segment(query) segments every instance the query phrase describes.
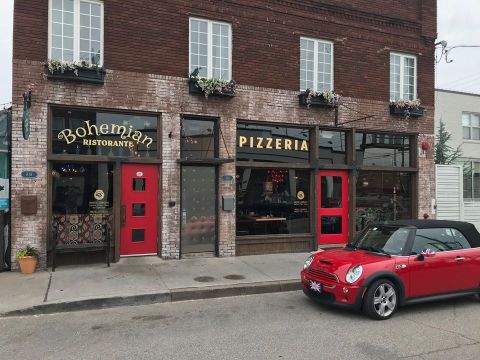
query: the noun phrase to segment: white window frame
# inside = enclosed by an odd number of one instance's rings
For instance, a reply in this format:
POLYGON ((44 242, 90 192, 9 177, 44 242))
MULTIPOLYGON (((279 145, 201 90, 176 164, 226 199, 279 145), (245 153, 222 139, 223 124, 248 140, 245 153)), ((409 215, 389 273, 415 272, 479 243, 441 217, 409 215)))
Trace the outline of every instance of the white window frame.
MULTIPOLYGON (((300 47, 300 57, 301 55, 301 40, 312 41, 314 42, 314 58, 313 63, 314 61, 313 78, 313 89, 309 90, 319 91, 318 88, 318 43, 322 43, 331 45, 331 61, 330 65, 331 77, 330 88, 332 92, 334 89, 334 45, 333 41, 318 39, 306 37, 300 37, 299 45, 300 47)), ((300 89, 300 91, 304 91, 307 89, 300 89)), ((300 77, 301 75, 301 67, 300 69, 300 77)))
POLYGON ((189 74, 192 70, 191 55, 191 33, 192 21, 200 21, 207 22, 207 78, 211 79, 213 75, 213 50, 212 52, 213 44, 213 24, 226 25, 228 26, 229 38, 229 65, 229 79, 222 79, 229 82, 232 78, 232 27, 230 23, 226 22, 219 21, 196 17, 189 17, 189 35, 188 39, 189 45, 189 74))
POLYGON ((471 126, 464 126, 463 123, 463 117, 466 113, 469 117, 470 121, 470 123, 472 123, 471 119, 471 115, 475 115, 480 117, 480 113, 478 113, 465 111, 463 112, 462 113, 462 139, 471 142, 480 142, 480 139, 473 139, 472 137, 473 131, 471 131, 475 128, 476 129, 480 129, 480 125, 479 127, 470 125, 471 126), (469 138, 465 138, 463 134, 463 129, 465 128, 469 128, 470 130, 470 136, 469 138))
MULTIPOLYGON (((100 5, 101 10, 100 31, 101 31, 100 38, 100 57, 98 66, 103 66, 104 56, 104 1, 98 0, 74 0, 74 35, 73 37, 74 41, 73 58, 75 62, 80 60, 80 1, 92 3, 100 5)), ((52 1, 54 0, 49 0, 48 23, 48 59, 52 59, 52 1)))
MULTIPOLYGON (((394 52, 389 53, 389 78, 390 80, 391 62, 390 55, 400 56, 400 100, 405 100, 404 87, 404 59, 409 58, 414 60, 414 93, 413 100, 417 99, 417 56, 409 54, 394 52)), ((389 97, 391 93, 391 88, 392 84, 390 82, 389 91, 389 97)), ((396 100, 391 98, 390 101, 394 101, 396 100)))

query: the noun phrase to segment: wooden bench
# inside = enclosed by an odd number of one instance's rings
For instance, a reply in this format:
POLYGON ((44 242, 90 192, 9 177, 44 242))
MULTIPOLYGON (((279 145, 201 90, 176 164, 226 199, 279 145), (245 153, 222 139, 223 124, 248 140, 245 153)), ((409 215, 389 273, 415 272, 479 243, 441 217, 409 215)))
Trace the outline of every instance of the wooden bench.
POLYGON ((100 219, 101 223, 95 224, 95 231, 96 241, 86 236, 79 236, 75 229, 80 228, 90 230, 90 218, 94 215, 84 214, 79 215, 59 215, 63 222, 60 224, 54 216, 53 228, 52 255, 52 271, 54 272, 56 268, 56 259, 58 253, 71 253, 80 252, 105 251, 106 262, 108 267, 110 266, 110 254, 112 239, 112 232, 109 223, 109 219, 100 219), (74 224, 70 223, 69 216, 74 220, 74 224), (74 240, 71 239, 72 227, 74 240))

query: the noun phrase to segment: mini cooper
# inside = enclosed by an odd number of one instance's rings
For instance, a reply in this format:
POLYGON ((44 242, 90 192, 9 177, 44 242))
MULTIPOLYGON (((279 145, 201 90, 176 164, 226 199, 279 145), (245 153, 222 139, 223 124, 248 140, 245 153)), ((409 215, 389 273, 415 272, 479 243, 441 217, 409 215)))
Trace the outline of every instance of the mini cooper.
POLYGON ((436 220, 406 220, 368 226, 355 239, 343 248, 326 250, 314 253, 307 259, 301 272, 302 287, 305 294, 321 303, 332 304, 363 311, 368 316, 374 319, 383 320, 390 318, 399 306, 423 301, 443 299, 469 295, 480 296, 480 235, 474 225, 465 222, 436 220))

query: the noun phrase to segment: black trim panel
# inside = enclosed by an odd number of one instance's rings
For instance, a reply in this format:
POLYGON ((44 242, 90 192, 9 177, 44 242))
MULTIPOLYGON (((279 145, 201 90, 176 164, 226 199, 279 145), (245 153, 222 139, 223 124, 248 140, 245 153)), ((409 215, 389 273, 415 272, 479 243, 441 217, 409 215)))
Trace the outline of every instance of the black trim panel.
POLYGON ((453 292, 425 296, 409 298, 405 299, 404 304, 407 305, 432 301, 442 300, 468 296, 471 295, 480 294, 480 287, 475 289, 471 289, 453 292))

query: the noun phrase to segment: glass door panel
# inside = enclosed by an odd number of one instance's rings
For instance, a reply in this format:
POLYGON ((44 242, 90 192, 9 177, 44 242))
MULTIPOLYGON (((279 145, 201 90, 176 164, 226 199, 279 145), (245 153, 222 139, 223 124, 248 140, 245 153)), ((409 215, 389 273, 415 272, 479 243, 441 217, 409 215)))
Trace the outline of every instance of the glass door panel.
POLYGON ((318 244, 331 244, 346 243, 348 240, 348 172, 344 171, 320 171, 319 175, 318 190, 319 197, 318 206, 318 244))
POLYGON ((212 166, 182 166, 181 223, 181 253, 184 254, 194 253, 215 252, 216 248, 216 217, 217 215, 216 168, 212 166))

